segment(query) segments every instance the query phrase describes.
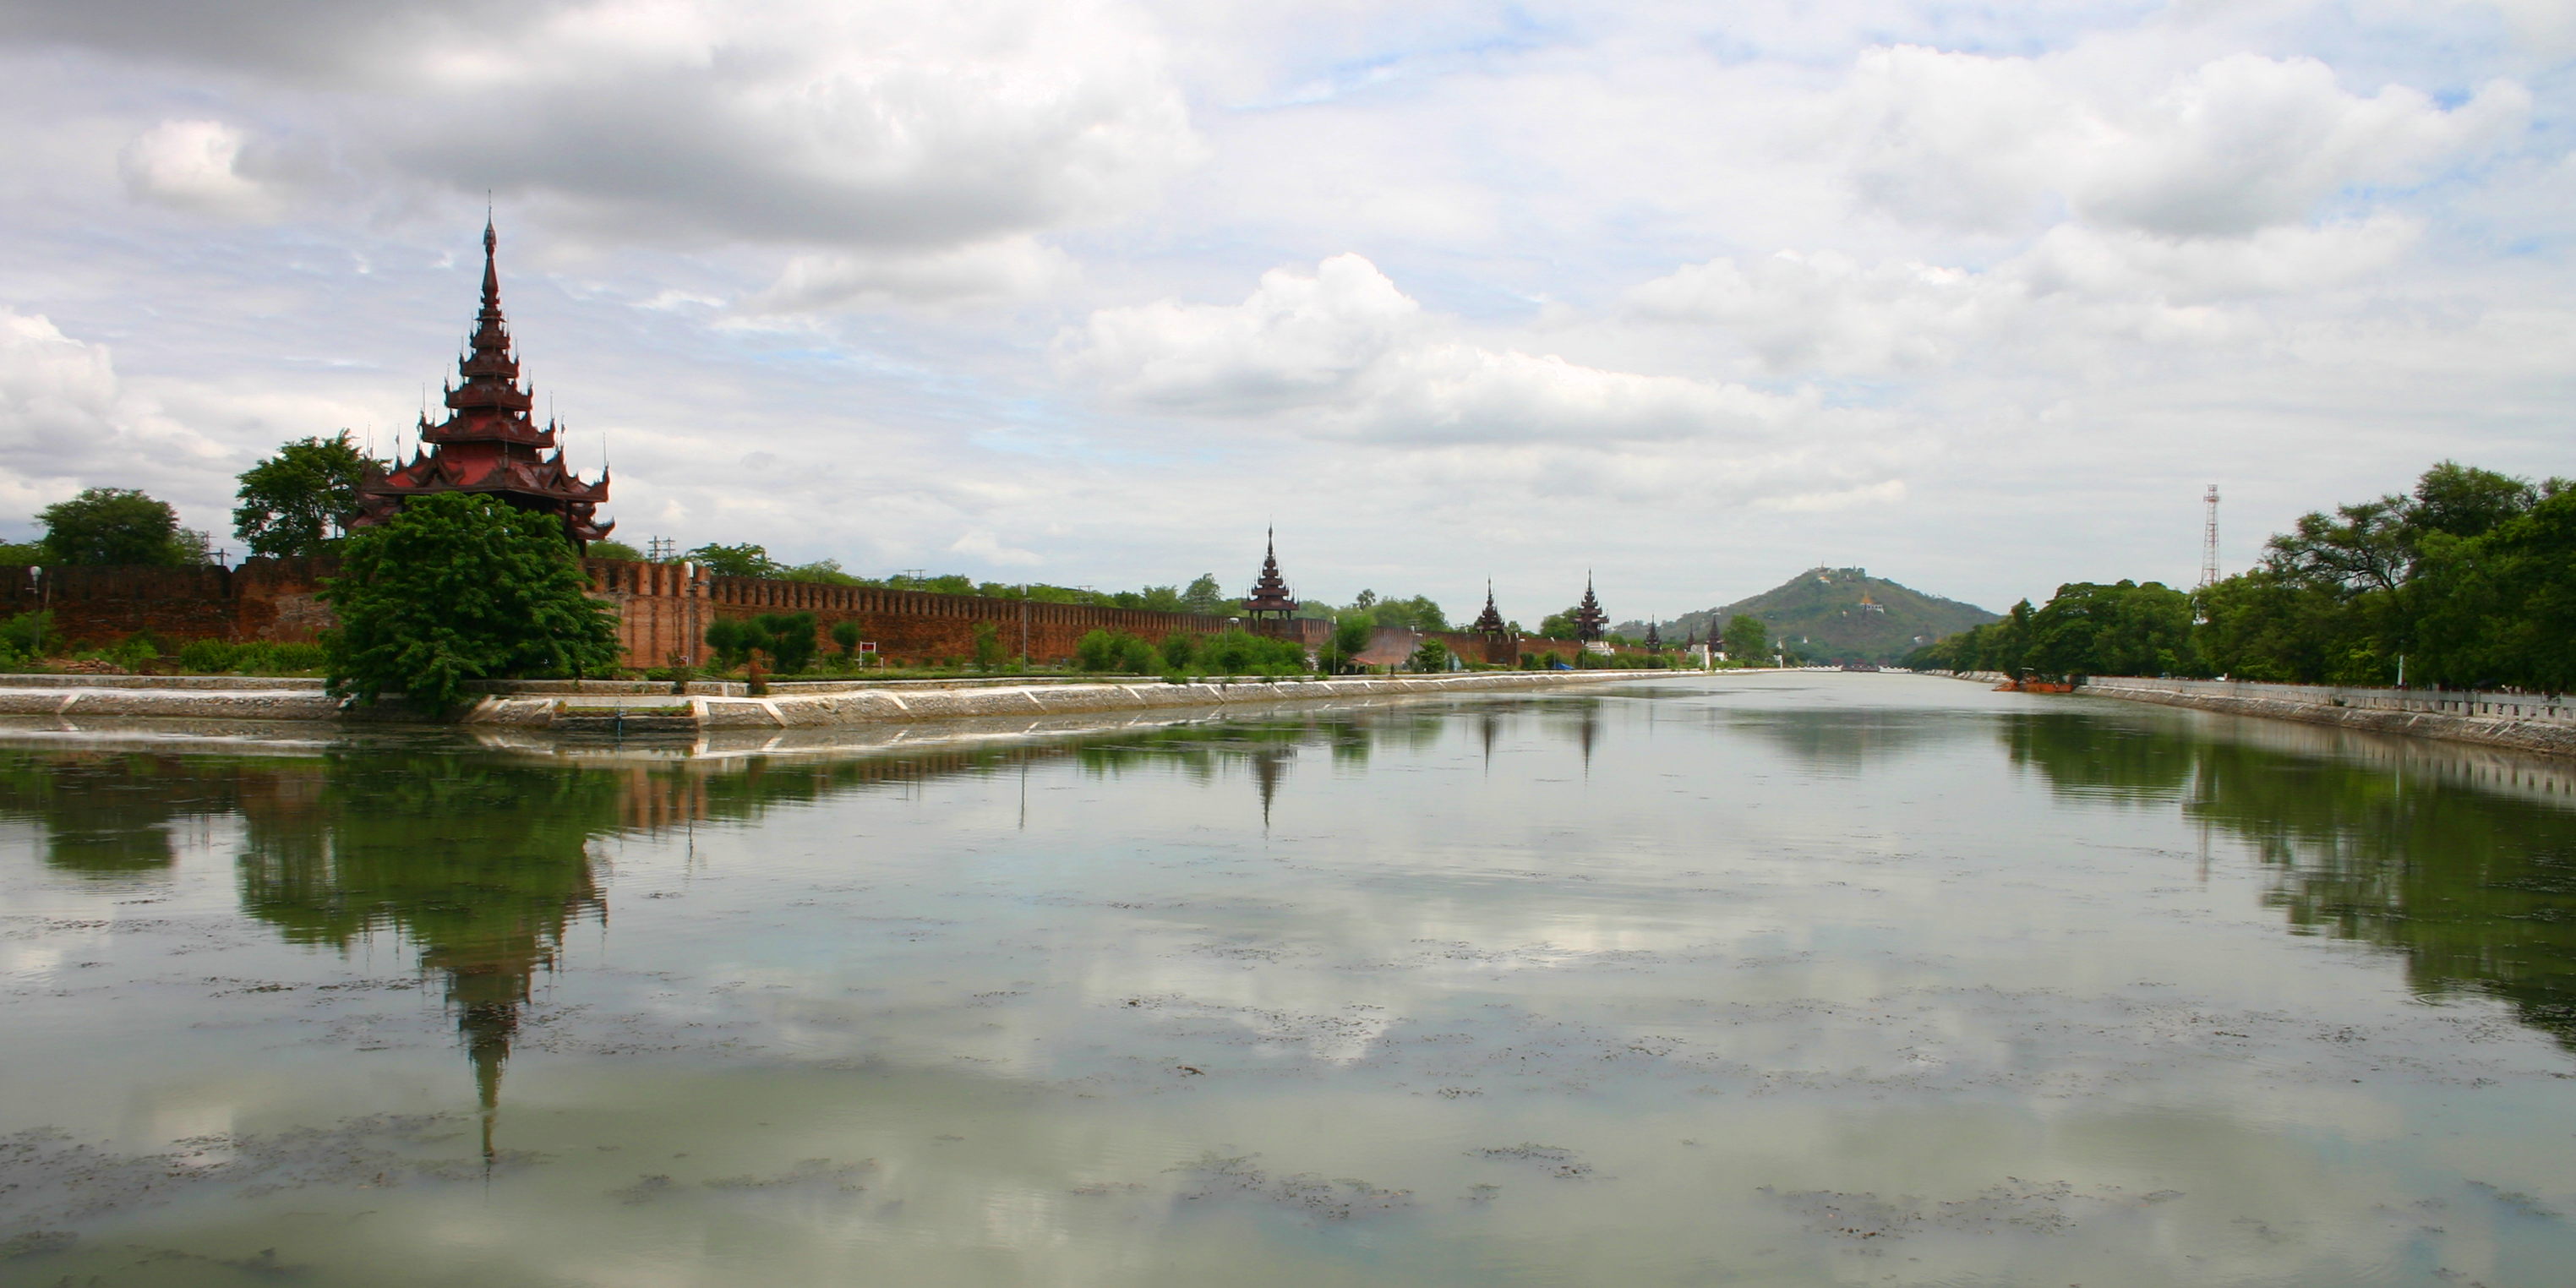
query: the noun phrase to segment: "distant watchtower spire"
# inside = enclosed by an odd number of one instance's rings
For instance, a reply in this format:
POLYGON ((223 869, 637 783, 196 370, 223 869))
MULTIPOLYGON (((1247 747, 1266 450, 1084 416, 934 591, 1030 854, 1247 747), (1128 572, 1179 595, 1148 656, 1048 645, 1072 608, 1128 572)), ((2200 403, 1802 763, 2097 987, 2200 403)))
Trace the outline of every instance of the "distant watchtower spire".
POLYGON ((517 508, 559 515, 568 537, 578 545, 601 539, 616 525, 597 521, 595 509, 609 498, 607 470, 595 484, 583 481, 565 465, 557 424, 538 426, 532 421, 533 391, 519 385, 520 372, 500 303, 496 263, 497 234, 487 212, 481 302, 467 353, 458 360, 462 382, 444 390, 449 418, 433 426, 422 414, 418 434, 424 451, 361 483, 355 528, 385 522, 412 496, 454 491, 490 494, 517 508))
POLYGON ((1603 639, 1608 615, 1600 607, 1594 592, 1592 576, 1588 570, 1585 594, 1575 613, 1575 620, 1578 640, 1588 642, 1603 639))
POLYGON ((1266 532, 1265 561, 1251 594, 1245 601, 1246 617, 1255 621, 1267 618, 1285 620, 1293 616, 1298 607, 1280 573, 1275 555, 1275 528, 1266 532))
POLYGON ((1497 608, 1494 598, 1492 584, 1489 578, 1487 597, 1482 611, 1469 628, 1476 634, 1488 636, 1500 636, 1506 634, 1508 629, 1497 608))
POLYGON ((1643 641, 1645 647, 1650 650, 1660 651, 1663 646, 1657 622, 1649 621, 1643 641))

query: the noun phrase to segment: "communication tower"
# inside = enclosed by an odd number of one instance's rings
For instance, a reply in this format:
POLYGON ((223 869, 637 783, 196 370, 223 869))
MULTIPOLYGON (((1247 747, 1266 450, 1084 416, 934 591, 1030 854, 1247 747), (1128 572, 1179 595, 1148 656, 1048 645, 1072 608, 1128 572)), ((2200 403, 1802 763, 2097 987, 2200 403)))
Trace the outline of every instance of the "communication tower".
POLYGON ((2218 520, 2220 493, 2218 485, 2213 483, 2207 486, 2204 499, 2205 523, 2202 563, 2199 586, 2205 588, 2212 585, 2219 579, 2218 564, 2218 520))
POLYGON ((672 563, 676 557, 675 541, 667 537, 657 536, 649 539, 647 549, 648 561, 656 563, 672 563))

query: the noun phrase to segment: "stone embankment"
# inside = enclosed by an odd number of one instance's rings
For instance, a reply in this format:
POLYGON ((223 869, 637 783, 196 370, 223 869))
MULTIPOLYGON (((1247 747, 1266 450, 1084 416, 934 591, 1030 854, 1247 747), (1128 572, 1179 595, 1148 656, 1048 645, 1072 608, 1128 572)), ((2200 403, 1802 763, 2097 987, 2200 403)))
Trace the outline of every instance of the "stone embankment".
MULTIPOLYGON (((1127 712, 1154 709, 1222 709, 1265 704, 1452 694, 1567 686, 1669 674, 1639 671, 1479 672, 1437 675, 1170 684, 1156 680, 1092 682, 1027 679, 885 682, 786 682, 754 697, 739 683, 697 682, 675 695, 667 684, 636 682, 521 682, 496 684, 460 718, 465 725, 628 735, 822 727, 893 722, 1127 712)), ((0 676, 0 716, 160 717, 205 720, 419 721, 424 718, 395 699, 373 708, 349 706, 327 695, 318 680, 218 677, 23 676, 0 676)))
MULTIPOLYGON (((2434 738, 2560 756, 2576 756, 2576 701, 2564 696, 2461 691, 2362 688, 2158 678, 2091 677, 2076 690, 2083 695, 2325 725, 2376 733, 2434 738)), ((2006 678, 1996 673, 1925 672, 2000 684, 2006 678)))

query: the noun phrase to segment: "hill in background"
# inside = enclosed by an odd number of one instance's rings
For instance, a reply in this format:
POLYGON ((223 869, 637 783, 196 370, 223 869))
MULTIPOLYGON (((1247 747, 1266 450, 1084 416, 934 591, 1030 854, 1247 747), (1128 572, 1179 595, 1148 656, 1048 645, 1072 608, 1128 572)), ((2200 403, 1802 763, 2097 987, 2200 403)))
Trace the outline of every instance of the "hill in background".
MULTIPOLYGON (((1802 645, 1807 653, 1821 661, 1894 663, 1916 647, 1996 619, 1998 615, 1976 606, 1919 592, 1889 580, 1868 577, 1863 568, 1813 568, 1768 591, 1706 611, 1688 613, 1661 626, 1662 638, 1676 644, 1687 635, 1705 638, 1712 620, 1720 627, 1737 613, 1747 613, 1765 622, 1774 639, 1802 645)), ((1621 623, 1612 630, 1632 638, 1643 636, 1644 622, 1621 623)))

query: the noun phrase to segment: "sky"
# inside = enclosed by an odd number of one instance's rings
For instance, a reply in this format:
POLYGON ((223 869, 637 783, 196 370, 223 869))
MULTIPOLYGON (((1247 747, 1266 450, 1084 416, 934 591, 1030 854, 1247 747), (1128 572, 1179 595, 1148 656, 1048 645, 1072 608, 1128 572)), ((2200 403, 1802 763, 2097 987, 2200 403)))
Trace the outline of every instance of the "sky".
POLYGON ((2398 490, 2443 458, 2529 476, 2575 473, 2576 5, 2563 0, 2119 3, 1122 3, 1117 0, 185 0, 0 3, 0 536, 32 535, 36 510, 90 486, 142 487, 227 545, 235 475, 284 441, 346 429, 389 453, 449 377, 474 309, 487 200, 524 370, 585 473, 610 464, 619 539, 761 543, 781 559, 1113 588, 1252 578, 1274 524, 1284 571, 1307 598, 1427 594, 1466 617, 1491 579, 1505 614, 1529 623, 1576 600, 1589 573, 1614 618, 1669 617, 1757 593, 1812 565, 1847 566, 1994 609, 2073 580, 2197 579, 2205 485, 2221 487, 2222 566, 2239 571, 2300 513, 2398 490))

